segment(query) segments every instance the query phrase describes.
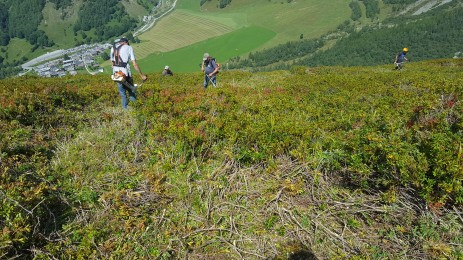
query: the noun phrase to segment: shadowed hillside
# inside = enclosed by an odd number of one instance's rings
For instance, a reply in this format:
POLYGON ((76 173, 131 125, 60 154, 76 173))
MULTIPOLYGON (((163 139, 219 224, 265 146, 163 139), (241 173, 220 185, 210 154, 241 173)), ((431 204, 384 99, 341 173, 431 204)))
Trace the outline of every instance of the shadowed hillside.
POLYGON ((463 84, 463 60, 453 59, 406 64, 403 71, 394 71, 392 66, 362 67, 294 67, 289 70, 255 74, 239 71, 220 72, 217 88, 202 89, 202 75, 198 73, 176 73, 173 78, 152 74, 139 90, 138 101, 127 111, 122 111, 115 84, 106 76, 81 76, 52 79, 27 77, 0 80, 0 258, 11 258, 156 259, 179 258, 202 259, 255 259, 406 258, 419 259, 463 257, 463 192, 461 174, 463 170, 463 121, 461 96, 463 84))

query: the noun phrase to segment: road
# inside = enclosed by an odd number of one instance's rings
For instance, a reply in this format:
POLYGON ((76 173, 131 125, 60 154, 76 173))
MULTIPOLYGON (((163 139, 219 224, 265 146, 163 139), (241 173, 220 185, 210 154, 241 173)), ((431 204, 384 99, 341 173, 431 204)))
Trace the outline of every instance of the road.
MULTIPOLYGON (((173 4, 169 7, 169 3, 170 4, 172 0, 161 0, 157 6, 153 8, 152 13, 158 8, 160 8, 164 5, 166 5, 168 8, 168 9, 159 16, 155 18, 151 19, 148 20, 145 24, 135 31, 133 35, 136 36, 137 36, 153 27, 157 20, 158 20, 166 15, 173 10, 174 10, 175 6, 176 6, 177 0, 174 0, 173 4)), ((153 17, 151 14, 150 17, 153 17)))
POLYGON ((55 50, 57 51, 50 52, 48 53, 33 59, 21 65, 24 70, 30 70, 35 65, 44 62, 48 60, 56 59, 61 57, 68 51, 64 50, 55 50))

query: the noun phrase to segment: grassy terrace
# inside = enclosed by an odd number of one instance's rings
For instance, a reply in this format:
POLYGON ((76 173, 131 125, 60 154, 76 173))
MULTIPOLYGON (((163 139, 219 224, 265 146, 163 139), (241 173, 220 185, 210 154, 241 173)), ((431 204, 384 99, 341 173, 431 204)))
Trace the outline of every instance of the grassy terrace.
MULTIPOLYGON (((347 0, 339 0, 326 2, 313 0, 307 1, 295 1, 291 3, 271 2, 262 0, 249 2, 240 0, 234 1, 227 9, 218 10, 213 3, 207 3, 201 7, 184 0, 179 0, 176 10, 161 20, 150 30, 138 37, 143 41, 139 44, 133 44, 138 60, 142 60, 143 68, 149 72, 160 71, 166 65, 170 65, 175 72, 192 72, 198 69, 197 65, 204 52, 209 52, 222 62, 232 57, 247 55, 251 51, 269 47, 292 40, 298 40, 302 34, 306 38, 314 38, 334 29, 351 15, 347 0)), ((105 66, 110 65, 106 61, 105 66)))
POLYGON ((407 64, 402 72, 393 71, 392 66, 343 68, 337 67, 304 68, 255 74, 239 71, 224 71, 219 75, 219 88, 202 89, 202 76, 197 73, 178 73, 173 77, 163 78, 154 72, 139 91, 139 98, 129 111, 121 111, 117 90, 105 75, 68 77, 59 79, 17 78, 0 81, 0 214, 0 257, 33 256, 39 258, 164 258, 285 259, 294 254, 307 257, 314 253, 319 259, 344 258, 370 258, 457 259, 463 257, 462 186, 463 105, 460 98, 463 84, 463 61, 454 59, 407 64))
POLYGON ((224 23, 220 23, 212 19, 191 14, 191 12, 177 11, 159 21, 153 29, 145 33, 139 37, 143 42, 139 46, 138 52, 141 58, 143 58, 152 53, 159 52, 165 52, 170 51, 196 43, 207 39, 216 37, 231 32, 235 28, 224 23))

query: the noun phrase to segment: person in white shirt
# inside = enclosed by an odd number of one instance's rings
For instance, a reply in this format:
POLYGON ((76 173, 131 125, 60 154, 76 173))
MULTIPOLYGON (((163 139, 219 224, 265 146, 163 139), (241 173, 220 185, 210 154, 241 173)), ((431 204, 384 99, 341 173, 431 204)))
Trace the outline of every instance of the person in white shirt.
MULTIPOLYGON (((112 48, 110 54, 112 65, 113 73, 121 73, 121 72, 125 74, 126 80, 129 84, 129 85, 134 87, 132 74, 130 70, 131 69, 129 61, 131 61, 134 68, 139 74, 143 82, 147 79, 147 76, 142 73, 136 61, 135 55, 133 49, 129 44, 128 38, 122 37, 112 48)), ((128 101, 136 101, 136 89, 133 87, 132 88, 127 86, 121 82, 117 82, 118 90, 120 94, 122 106, 125 110, 128 106, 128 101)))

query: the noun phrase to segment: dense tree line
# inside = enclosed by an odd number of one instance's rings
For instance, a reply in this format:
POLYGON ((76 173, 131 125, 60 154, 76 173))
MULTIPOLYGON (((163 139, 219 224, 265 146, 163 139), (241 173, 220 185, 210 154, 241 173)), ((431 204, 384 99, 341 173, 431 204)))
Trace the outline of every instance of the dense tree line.
POLYGON ((240 59, 238 56, 230 60, 229 67, 230 69, 250 67, 262 67, 281 61, 287 61, 296 59, 306 55, 315 51, 319 48, 323 46, 324 42, 323 40, 301 40, 299 41, 294 41, 290 42, 268 49, 261 51, 250 53, 248 59, 240 59))
POLYGON ((44 0, 29 0, 27 1, 20 1, 15 4, 11 5, 9 8, 8 20, 10 37, 24 38, 35 31, 42 20, 42 11, 46 1, 44 0))
POLYGON ((223 8, 224 8, 231 3, 231 0, 219 0, 219 5, 218 7, 222 9, 223 8))
POLYGON ((342 39, 332 48, 326 51, 320 52, 302 61, 301 65, 317 66, 324 65, 341 65, 345 66, 366 65, 372 65, 392 63, 394 55, 405 46, 410 49, 409 57, 416 61, 430 59, 453 57, 456 52, 463 50, 463 43, 461 40, 463 33, 463 7, 459 6, 455 6, 448 10, 431 12, 418 16, 398 19, 396 26, 389 28, 384 28, 380 29, 369 27, 357 32, 353 32, 349 37, 342 39))
MULTIPOLYGON (((231 0, 218 0, 218 2, 217 7, 221 9, 224 8, 231 3, 231 0)), ((213 0, 200 0, 200 6, 201 6, 207 2, 211 2, 213 0)))
MULTIPOLYGON (((87 31, 94 30, 96 41, 100 41, 108 39, 112 37, 121 35, 136 27, 137 25, 137 21, 129 16, 126 12, 124 6, 117 0, 87 0, 82 8, 79 12, 79 18, 74 27, 74 32, 87 31)), ((87 33, 82 35, 85 40, 87 33)))
POLYGON ((18 74, 23 69, 19 66, 20 64, 21 63, 17 61, 12 63, 13 64, 8 63, 4 63, 4 58, 0 56, 0 79, 4 79, 18 74))
POLYGON ((8 29, 8 13, 7 6, 1 2, 0 3, 0 46, 4 46, 8 44, 10 39, 8 29))
POLYGON ((72 5, 72 0, 49 0, 49 2, 54 3, 57 10, 58 9, 63 9, 67 7, 72 5))
POLYGON ((349 3, 349 7, 350 7, 352 11, 351 18, 354 21, 356 21, 360 19, 362 15, 362 13, 359 2, 357 1, 351 1, 353 2, 349 3))
MULTIPOLYGON (((42 13, 43 8, 46 2, 45 0, 25 0, 13 4, 10 6, 4 5, 2 9, 5 8, 7 12, 3 11, 1 15, 3 21, 7 15, 8 37, 2 35, 2 46, 9 44, 9 39, 15 37, 28 40, 33 45, 46 46, 52 46, 53 42, 49 40, 44 31, 38 30, 37 29, 43 18, 42 13)), ((6 30, 5 26, 3 30, 6 30)))
POLYGON ((364 3, 366 10, 366 17, 369 18, 374 18, 379 14, 380 10, 379 4, 378 0, 360 0, 364 3))

